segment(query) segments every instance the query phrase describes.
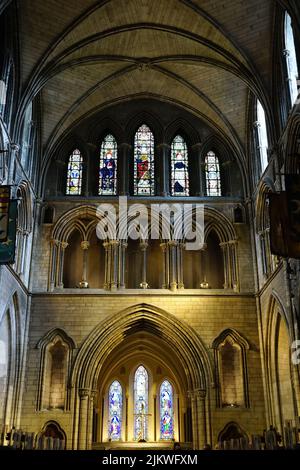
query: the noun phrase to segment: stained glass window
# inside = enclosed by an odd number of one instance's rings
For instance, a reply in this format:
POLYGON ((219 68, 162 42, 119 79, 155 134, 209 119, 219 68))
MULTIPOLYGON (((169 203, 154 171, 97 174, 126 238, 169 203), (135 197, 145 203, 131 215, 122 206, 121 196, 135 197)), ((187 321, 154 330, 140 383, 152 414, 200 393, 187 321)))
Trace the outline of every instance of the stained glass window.
POLYGON ((188 162, 188 155, 187 146, 184 139, 179 135, 177 135, 172 142, 171 147, 171 182, 172 194, 175 196, 188 196, 189 194, 188 162))
POLYGON ((285 47, 284 54, 286 58, 287 70, 291 101, 292 105, 294 104, 297 98, 298 94, 298 90, 297 81, 299 77, 298 74, 298 68, 296 54, 292 21, 290 16, 286 11, 285 16, 285 47))
POLYGON ((135 373, 134 380, 134 437, 137 441, 142 440, 147 440, 148 434, 148 373, 146 369, 142 365, 137 368, 135 373))
POLYGON ((219 162, 218 158, 213 151, 209 151, 205 158, 205 164, 206 186, 206 190, 207 196, 221 196, 221 190, 220 169, 219 162))
POLYGON ((121 439, 122 421, 123 401, 122 385, 117 381, 115 381, 110 385, 108 398, 109 402, 109 415, 108 430, 108 434, 109 438, 113 441, 121 439))
POLYGON ((75 149, 69 157, 67 175, 67 180, 66 195, 81 195, 82 177, 82 165, 83 159, 81 154, 79 150, 75 149))
POLYGON ((162 439, 169 440, 173 439, 174 435, 174 419, 173 392, 173 388, 169 381, 165 380, 161 385, 160 390, 160 438, 162 439))
POLYGON ((257 102, 257 133, 258 141, 260 156, 261 164, 261 168, 262 172, 264 171, 268 164, 268 154, 267 156, 268 142, 267 131, 265 113, 264 109, 262 105, 258 99, 257 102))
POLYGON ((117 144, 115 138, 111 134, 107 134, 102 142, 101 146, 100 157, 99 180, 99 195, 115 195, 117 188, 117 144))
POLYGON ((135 135, 134 146, 134 195, 154 195, 154 139, 153 134, 147 125, 144 124, 140 126, 135 135))

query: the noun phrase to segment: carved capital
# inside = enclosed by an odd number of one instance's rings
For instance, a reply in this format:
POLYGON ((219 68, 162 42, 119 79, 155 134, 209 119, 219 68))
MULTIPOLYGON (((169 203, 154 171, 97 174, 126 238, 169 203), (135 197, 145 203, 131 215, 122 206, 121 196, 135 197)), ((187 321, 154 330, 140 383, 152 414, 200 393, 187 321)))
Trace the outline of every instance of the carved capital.
POLYGON ((81 242, 81 247, 83 250, 87 250, 90 246, 90 242, 86 240, 85 240, 81 242))
POLYGON ((78 394, 79 392, 79 397, 82 399, 86 398, 90 396, 90 389, 82 388, 83 389, 79 389, 78 394))

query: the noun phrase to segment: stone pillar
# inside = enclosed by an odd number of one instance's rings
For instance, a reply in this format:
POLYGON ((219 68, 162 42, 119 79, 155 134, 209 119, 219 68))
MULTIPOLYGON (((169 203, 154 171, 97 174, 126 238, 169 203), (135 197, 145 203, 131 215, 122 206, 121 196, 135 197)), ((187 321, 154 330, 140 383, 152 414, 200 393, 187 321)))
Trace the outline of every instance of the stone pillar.
POLYGON ((58 244, 59 244, 58 240, 52 239, 50 241, 50 255, 51 263, 50 267, 49 284, 49 291, 53 291, 54 288, 56 283, 56 275, 58 256, 58 244))
POLYGON ((163 281, 162 288, 164 289, 168 289, 169 287, 169 261, 168 244, 166 243, 161 243, 160 245, 163 255, 163 262, 162 266, 163 272, 163 281))
POLYGON ((132 146, 127 143, 123 143, 118 146, 118 194, 124 196, 129 195, 129 176, 131 172, 129 170, 130 166, 129 159, 130 161, 130 156, 132 152, 132 146))
POLYGON ((111 261, 111 247, 110 242, 106 242, 108 241, 102 243, 105 250, 105 268, 104 285, 104 289, 110 289, 110 279, 111 273, 110 275, 111 261))
POLYGON ((174 292, 177 288, 177 266, 176 257, 177 259, 176 252, 178 244, 176 241, 169 241, 168 243, 170 258, 169 256, 170 262, 170 289, 174 292))
POLYGON ((68 243, 64 241, 60 241, 62 242, 59 242, 58 257, 57 276, 57 284, 59 288, 63 288, 63 273, 64 261, 64 257, 65 249, 67 248, 68 244, 68 243))
POLYGON ((141 240, 140 243, 140 248, 142 252, 142 266, 141 281, 140 285, 143 289, 147 289, 148 285, 147 280, 147 252, 148 244, 145 240, 141 240))
POLYGON ((193 444, 193 450, 195 450, 199 449, 198 443, 198 439, 197 420, 197 407, 196 398, 194 392, 190 391, 192 392, 188 392, 191 404, 192 424, 193 444))
POLYGON ((89 284, 88 285, 87 274, 87 268, 88 258, 87 260, 88 249, 90 245, 89 241, 85 240, 81 242, 81 247, 83 251, 83 266, 82 279, 79 284, 79 287, 82 288, 88 288, 89 284))
POLYGON ((87 448, 89 451, 92 447, 93 422, 94 408, 94 403, 97 396, 97 392, 96 390, 92 390, 90 394, 88 406, 88 415, 87 434, 87 448))
POLYGON ((200 389, 196 389, 198 390, 195 390, 195 394, 197 413, 197 424, 198 444, 198 448, 199 450, 203 449, 204 445, 207 441, 206 430, 206 423, 205 402, 205 398, 206 394, 205 390, 200 389))
POLYGON ((209 288, 209 286, 206 277, 206 258, 207 254, 206 249, 207 249, 207 245, 205 242, 200 250, 200 265, 201 279, 200 288, 209 288))
POLYGON ((202 143, 195 143, 191 148, 191 154, 189 159, 189 163, 190 191, 190 196, 203 196, 204 194, 201 159, 202 157, 202 143))
POLYGON ((178 289, 184 289, 183 270, 183 255, 184 243, 180 243, 180 241, 177 245, 176 249, 177 259, 177 265, 178 285, 178 289))
POLYGON ((237 249, 237 240, 231 240, 229 243, 229 250, 231 265, 231 278, 232 276, 231 283, 234 290, 234 291, 239 292, 239 287, 240 289, 239 282, 239 272, 238 268, 237 249))
POLYGON ((126 251, 128 244, 123 240, 120 241, 119 250, 119 287, 122 289, 126 288, 125 287, 125 277, 126 257, 126 251))
POLYGON ((169 160, 170 146, 165 143, 161 143, 156 146, 156 153, 158 165, 158 173, 159 177, 156 190, 158 195, 165 197, 169 195, 170 193, 169 169, 169 160))
POLYGON ((230 287, 230 283, 229 268, 230 260, 228 250, 228 244, 224 242, 223 241, 220 245, 222 252, 223 256, 224 276, 224 283, 223 285, 224 289, 228 289, 230 287))
POLYGON ((112 240, 110 241, 111 249, 111 290, 116 290, 118 287, 118 269, 119 265, 118 261, 119 249, 119 241, 117 240, 112 240))
POLYGON ((79 420, 78 449, 81 450, 86 450, 87 446, 87 429, 88 413, 88 409, 90 390, 86 389, 80 389, 79 392, 80 401, 79 408, 79 420))

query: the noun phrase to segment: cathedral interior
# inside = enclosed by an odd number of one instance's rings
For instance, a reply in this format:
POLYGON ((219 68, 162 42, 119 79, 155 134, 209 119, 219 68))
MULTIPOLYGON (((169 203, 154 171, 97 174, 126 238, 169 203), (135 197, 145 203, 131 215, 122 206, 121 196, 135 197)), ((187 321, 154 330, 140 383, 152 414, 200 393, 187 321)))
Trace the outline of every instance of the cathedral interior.
POLYGON ((170 449, 175 442, 194 450, 239 438, 250 440, 273 425, 287 446, 286 427, 300 429, 300 361, 293 360, 293 346, 299 338, 300 264, 296 257, 274 254, 269 209, 271 196, 285 191, 285 174, 300 174, 300 102, 298 98, 298 70, 300 66, 300 5, 298 0, 140 0, 1 0, 0 5, 0 187, 10 187, 10 199, 16 202, 16 226, 14 258, 0 264, 0 445, 8 445, 6 436, 12 429, 62 439, 67 450, 105 449, 145 445, 170 449), (197 249, 189 249, 190 232, 177 237, 176 210, 169 212, 170 231, 162 230, 162 206, 189 213, 192 228, 197 226, 195 207, 203 208, 202 245, 197 249), (143 228, 138 209, 158 221, 157 237, 143 228), (115 221, 98 230, 109 210, 115 211, 115 221), (128 224, 135 228, 135 239, 122 229, 128 224), (119 210, 122 200, 127 209, 124 217, 119 210))

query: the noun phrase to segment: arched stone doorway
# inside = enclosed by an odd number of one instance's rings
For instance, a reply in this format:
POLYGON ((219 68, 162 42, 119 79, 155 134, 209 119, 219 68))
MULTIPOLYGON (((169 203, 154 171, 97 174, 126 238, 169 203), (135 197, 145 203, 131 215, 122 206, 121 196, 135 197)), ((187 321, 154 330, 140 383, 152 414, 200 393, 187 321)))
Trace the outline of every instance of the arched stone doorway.
POLYGON ((116 448, 121 442, 137 444, 138 438, 134 430, 135 409, 134 404, 134 373, 141 364, 146 369, 149 379, 147 419, 147 442, 163 442, 170 447, 173 439, 183 442, 191 442, 194 449, 201 449, 206 442, 211 442, 210 405, 210 387, 213 382, 211 359, 197 334, 187 325, 166 312, 148 305, 142 304, 119 313, 98 326, 85 341, 79 352, 73 369, 72 380, 74 395, 75 414, 73 436, 73 448, 80 449, 92 448, 92 442, 111 444, 108 429, 108 402, 109 386, 116 381, 122 389, 122 410, 120 415, 122 427, 116 448), (163 439, 160 430, 160 387, 164 379, 172 385, 173 401, 174 435, 168 441, 163 439))

